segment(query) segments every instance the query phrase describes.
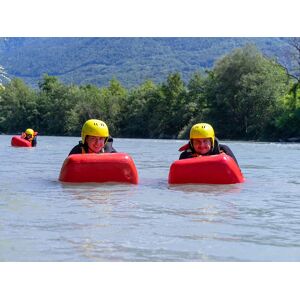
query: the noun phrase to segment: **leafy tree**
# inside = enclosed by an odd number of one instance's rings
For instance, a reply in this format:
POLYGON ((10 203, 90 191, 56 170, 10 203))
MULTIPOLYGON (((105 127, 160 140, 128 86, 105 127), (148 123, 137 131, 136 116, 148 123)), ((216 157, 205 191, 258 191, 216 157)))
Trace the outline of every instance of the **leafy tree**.
POLYGON ((280 100, 286 91, 287 85, 287 78, 285 72, 273 61, 264 57, 253 45, 248 45, 243 48, 234 51, 220 60, 209 74, 209 82, 207 88, 207 98, 210 110, 210 118, 219 135, 223 137, 236 139, 238 138, 255 139, 264 137, 264 130, 277 114, 277 109, 280 105, 280 100))
POLYGON ((147 81, 140 86, 136 88, 131 90, 126 98, 121 102, 120 109, 120 113, 118 125, 120 135, 127 137, 146 138, 152 135, 149 130, 149 123, 153 109, 155 109, 151 104, 156 97, 157 93, 157 86, 151 81, 147 81))
POLYGON ((56 135, 68 133, 69 128, 67 123, 68 117, 69 112, 73 106, 76 102, 76 92, 78 91, 78 87, 74 86, 66 86, 60 82, 58 80, 56 77, 45 75, 40 83, 39 82, 40 91, 38 95, 39 99, 38 103, 39 117, 39 123, 42 129, 44 134, 52 134, 56 135))
POLYGON ((38 90, 30 89, 21 79, 15 79, 0 89, 0 131, 10 133, 23 130, 28 127, 32 127, 43 134, 68 135, 79 135, 83 124, 87 119, 96 118, 106 122, 113 136, 140 138, 186 138, 191 126, 198 122, 209 122, 215 127, 217 135, 222 138, 265 139, 273 139, 294 137, 300 135, 299 89, 295 89, 295 78, 289 81, 286 70, 275 62, 263 56, 255 47, 248 45, 229 54, 219 61, 212 70, 208 71, 206 76, 198 72, 194 73, 186 86, 179 73, 170 73, 165 82, 158 85, 149 80, 130 90, 125 89, 117 79, 113 78, 107 87, 100 88, 91 84, 80 86, 63 84, 54 76, 45 75, 40 82, 38 90))
POLYGON ((118 133, 118 129, 116 125, 120 114, 120 104, 126 96, 127 92, 116 79, 112 79, 109 86, 101 89, 95 86, 91 85, 82 86, 73 98, 78 100, 73 101, 74 105, 68 112, 67 119, 67 134, 78 134, 80 131, 82 126, 86 120, 94 118, 103 120, 109 126, 110 133, 114 135, 118 133))
POLYGON ((207 102, 205 93, 206 85, 206 78, 200 73, 196 71, 191 78, 187 86, 187 93, 186 98, 187 98, 184 111, 183 118, 187 124, 181 130, 178 135, 179 138, 188 138, 188 136, 190 129, 194 124, 205 120, 208 113, 207 102))
POLYGON ((295 138, 300 139, 300 89, 297 89, 296 94, 294 94, 294 91, 290 91, 284 98, 284 106, 282 110, 280 115, 276 118, 274 126, 275 136, 277 138, 283 139, 295 138))
POLYGON ((179 132, 184 126, 186 124, 187 120, 184 119, 185 114, 184 114, 187 102, 186 92, 186 88, 184 83, 179 73, 174 73, 169 75, 166 82, 161 85, 157 94, 157 98, 148 102, 151 106, 148 110, 153 109, 152 116, 149 122, 149 126, 150 132, 154 135, 151 137, 168 138, 176 138, 179 132))
POLYGON ((26 86, 24 82, 20 79, 14 79, 7 84, 1 93, 0 102, 0 131, 11 133, 16 132, 20 132, 28 127, 37 127, 37 121, 38 111, 36 105, 36 95, 33 90, 26 86))
POLYGON ((118 134, 118 129, 116 124, 118 123, 120 115, 120 110, 121 104, 127 96, 127 91, 121 84, 117 79, 113 78, 110 82, 109 86, 101 89, 102 104, 101 108, 103 111, 104 115, 103 119, 108 125, 111 133, 115 135, 118 134))
POLYGON ((67 120, 67 134, 77 135, 80 133, 82 126, 86 120, 94 118, 99 119, 106 121, 106 115, 104 109, 103 110, 104 104, 104 100, 98 87, 91 85, 81 87, 77 92, 76 96, 77 100, 74 102, 74 106, 69 110, 67 120))

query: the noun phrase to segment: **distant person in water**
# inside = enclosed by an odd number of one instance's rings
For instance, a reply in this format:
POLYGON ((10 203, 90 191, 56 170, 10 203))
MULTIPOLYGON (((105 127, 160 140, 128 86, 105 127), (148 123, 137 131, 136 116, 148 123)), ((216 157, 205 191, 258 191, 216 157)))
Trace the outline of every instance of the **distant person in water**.
POLYGON ((191 127, 190 133, 190 139, 188 143, 180 148, 179 151, 182 152, 179 159, 184 159, 202 156, 214 155, 217 154, 224 153, 232 157, 235 161, 238 165, 238 163, 232 151, 227 145, 221 144, 219 142, 215 135, 213 127, 209 124, 205 123, 199 123, 191 127))
POLYGON ((26 140, 30 142, 31 142, 32 147, 35 147, 37 144, 37 136, 38 132, 35 132, 33 129, 29 128, 27 129, 26 130, 26 131, 22 133, 21 137, 26 140))
POLYGON ((98 153, 96 154, 105 153, 111 153, 118 152, 112 147, 113 139, 109 134, 109 131, 107 126, 103 121, 95 119, 90 119, 84 123, 81 133, 82 140, 72 149, 69 155, 74 154, 81 154, 98 153))

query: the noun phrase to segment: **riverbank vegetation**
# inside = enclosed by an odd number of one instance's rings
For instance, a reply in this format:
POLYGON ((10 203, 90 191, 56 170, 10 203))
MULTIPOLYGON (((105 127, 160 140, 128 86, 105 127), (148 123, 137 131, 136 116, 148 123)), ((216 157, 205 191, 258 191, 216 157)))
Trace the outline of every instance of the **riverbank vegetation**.
POLYGON ((236 49, 220 59, 213 67, 205 73, 195 72, 188 82, 184 82, 180 73, 170 73, 164 82, 157 84, 149 80, 134 88, 126 89, 115 77, 111 80, 109 86, 99 87, 90 84, 81 86, 64 84, 55 77, 46 75, 42 78, 37 89, 30 88, 19 78, 14 79, 0 88, 0 133, 16 133, 31 127, 45 135, 79 135, 83 123, 90 118, 97 118, 106 122, 110 129, 111 135, 115 137, 146 138, 186 138, 190 127, 196 122, 208 122, 214 126, 217 136, 224 139, 259 140, 286 140, 290 138, 300 137, 300 82, 297 76, 288 73, 286 69, 273 60, 266 57, 253 45, 248 45, 242 48, 236 49))

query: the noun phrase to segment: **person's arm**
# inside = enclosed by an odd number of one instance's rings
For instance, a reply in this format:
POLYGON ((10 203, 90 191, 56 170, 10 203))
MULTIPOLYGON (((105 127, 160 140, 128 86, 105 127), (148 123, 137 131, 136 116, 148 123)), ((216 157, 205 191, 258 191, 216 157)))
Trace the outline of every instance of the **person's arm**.
POLYGON ((116 149, 114 149, 112 145, 113 143, 113 139, 110 135, 108 139, 108 140, 104 147, 104 153, 117 153, 116 149))
POLYGON ((227 145, 221 144, 220 145, 220 150, 224 152, 226 154, 230 156, 234 159, 237 164, 238 166, 238 164, 237 160, 235 156, 231 150, 227 145))
POLYGON ((80 145, 77 145, 74 147, 73 148, 70 152, 68 156, 72 155, 73 154, 82 154, 82 149, 80 145))
POLYGON ((179 160, 183 159, 192 158, 193 156, 192 152, 188 151, 185 151, 181 153, 179 159, 179 160))
POLYGON ((117 153, 116 148, 115 150, 112 146, 111 148, 111 153, 117 153))
POLYGON ((37 139, 35 136, 32 141, 32 147, 36 147, 37 143, 37 139))

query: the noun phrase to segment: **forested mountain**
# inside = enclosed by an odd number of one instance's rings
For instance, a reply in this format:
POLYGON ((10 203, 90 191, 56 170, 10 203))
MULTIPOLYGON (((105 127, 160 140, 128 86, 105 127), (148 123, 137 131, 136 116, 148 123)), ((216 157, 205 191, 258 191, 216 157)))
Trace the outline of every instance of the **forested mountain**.
POLYGON ((0 38, 0 67, 2 65, 10 78, 19 77, 34 88, 45 73, 59 78, 62 82, 82 85, 87 84, 94 84, 98 86, 107 85, 112 78, 117 78, 126 88, 136 86, 149 79, 156 83, 164 81, 171 72, 181 72, 183 80, 188 81, 194 72, 212 68, 215 61, 229 52, 248 43, 255 44, 267 57, 275 57, 280 60, 284 59, 287 46, 286 39, 282 38, 151 38, 44 38, 0 38))
MULTIPOLYGON (((64 84, 58 76, 44 75, 40 80, 38 86, 32 87, 19 78, 15 78, 0 86, 0 132, 7 133, 19 132, 24 128, 32 127, 41 134, 62 135, 76 135, 80 132, 82 124, 89 119, 101 119, 108 123, 111 134, 116 137, 151 138, 187 138, 189 130, 193 124, 203 121, 213 124, 216 129, 217 136, 224 139, 267 140, 291 140, 296 141, 300 139, 300 86, 298 56, 294 56, 300 50, 300 39, 296 38, 289 41, 295 51, 285 57, 295 69, 291 68, 288 73, 284 67, 268 57, 254 45, 248 44, 241 48, 235 49, 218 59, 212 68, 204 74, 196 71, 186 83, 180 72, 171 72, 158 84, 150 79, 133 87, 126 87, 117 79, 112 79, 104 86, 97 86, 93 84, 64 84)), ((0 68, 2 79, 6 77, 5 69, 0 68)))

